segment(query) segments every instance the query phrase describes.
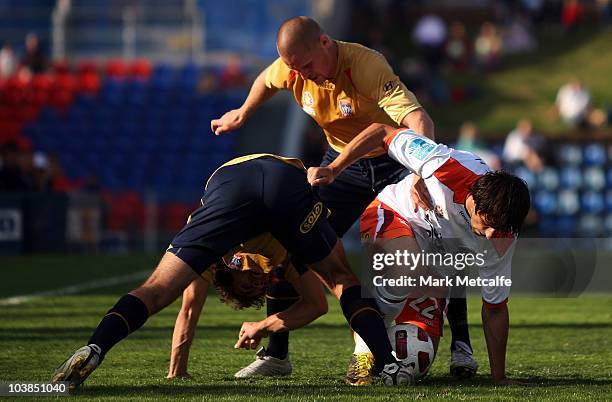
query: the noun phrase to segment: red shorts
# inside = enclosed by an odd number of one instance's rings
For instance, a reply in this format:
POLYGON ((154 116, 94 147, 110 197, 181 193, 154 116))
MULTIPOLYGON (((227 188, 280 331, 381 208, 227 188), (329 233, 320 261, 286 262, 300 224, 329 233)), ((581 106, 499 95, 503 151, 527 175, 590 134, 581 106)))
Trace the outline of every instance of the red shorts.
POLYGON ((391 239, 405 236, 414 238, 414 234, 408 223, 393 210, 381 202, 376 198, 366 209, 362 214, 360 220, 360 231, 362 240, 391 239))
MULTIPOLYGON (((376 198, 366 209, 361 216, 360 225, 361 240, 393 239, 401 237, 408 237, 415 238, 414 234, 408 223, 393 210, 389 207, 381 202, 376 198)), ((404 308, 395 320, 396 324, 405 323, 411 323, 426 331, 432 337, 438 337, 442 336, 443 321, 443 313, 446 306, 446 299, 442 298, 426 297, 409 297, 404 308)))

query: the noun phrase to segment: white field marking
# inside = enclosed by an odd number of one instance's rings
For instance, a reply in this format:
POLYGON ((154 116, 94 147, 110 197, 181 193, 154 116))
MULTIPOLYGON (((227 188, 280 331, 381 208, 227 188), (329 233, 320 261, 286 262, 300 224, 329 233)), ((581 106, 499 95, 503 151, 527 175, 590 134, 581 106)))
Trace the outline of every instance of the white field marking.
POLYGON ((0 306, 18 305, 37 299, 49 297, 69 295, 81 293, 89 290, 122 284, 144 279, 149 275, 151 271, 140 271, 135 273, 87 282, 77 284, 61 288, 51 290, 16 296, 0 299, 0 306))

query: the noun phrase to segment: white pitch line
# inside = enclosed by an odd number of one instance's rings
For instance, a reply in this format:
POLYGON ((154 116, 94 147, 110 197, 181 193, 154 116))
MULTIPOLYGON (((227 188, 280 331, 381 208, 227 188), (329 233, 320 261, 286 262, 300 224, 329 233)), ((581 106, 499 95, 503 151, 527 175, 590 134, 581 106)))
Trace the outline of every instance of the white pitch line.
POLYGON ((51 290, 16 296, 0 299, 0 306, 18 305, 37 299, 47 297, 61 296, 81 293, 85 291, 99 288, 121 284, 144 279, 149 275, 151 271, 140 271, 135 273, 87 282, 77 284, 61 288, 51 290))

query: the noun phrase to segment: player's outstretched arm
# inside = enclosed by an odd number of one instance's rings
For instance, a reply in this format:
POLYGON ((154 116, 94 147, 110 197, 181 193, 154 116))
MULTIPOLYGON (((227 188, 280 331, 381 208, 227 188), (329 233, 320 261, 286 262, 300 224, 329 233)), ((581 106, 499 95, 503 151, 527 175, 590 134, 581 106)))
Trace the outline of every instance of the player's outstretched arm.
POLYGON ((328 307, 323 288, 321 283, 315 274, 311 271, 307 271, 296 280, 289 281, 300 295, 300 299, 288 309, 279 313, 272 315, 261 321, 257 322, 244 322, 240 331, 239 338, 234 347, 236 348, 255 349, 259 344, 262 338, 266 336, 270 333, 287 331, 303 327, 317 318, 327 313, 328 307))
POLYGON ((434 141, 435 141, 435 135, 434 133, 435 129, 433 121, 425 109, 421 107, 407 114, 402 120, 402 125, 434 141))
POLYGON ((277 88, 268 88, 265 84, 265 78, 266 70, 263 70, 255 80, 245 101, 241 107, 227 112, 220 118, 211 121, 211 130, 217 135, 236 130, 241 127, 253 111, 271 97, 277 92, 277 88))
POLYGON ((195 335, 195 330, 204 305, 206 300, 209 286, 209 282, 201 277, 196 279, 184 290, 181 308, 176 319, 172 340, 170 364, 167 376, 167 378, 184 377, 189 379, 188 368, 188 361, 190 348, 195 335))
POLYGON ((484 304, 482 308, 482 319, 492 377, 495 383, 504 384, 509 382, 505 375, 505 368, 506 350, 509 328, 509 317, 507 305, 505 304, 491 307, 484 304))
POLYGON ((397 130, 390 126, 378 123, 373 123, 349 142, 340 154, 332 163, 325 167, 312 167, 308 169, 308 180, 311 185, 326 185, 332 183, 337 176, 347 167, 370 152, 377 150, 384 150, 384 140, 386 136, 397 130))

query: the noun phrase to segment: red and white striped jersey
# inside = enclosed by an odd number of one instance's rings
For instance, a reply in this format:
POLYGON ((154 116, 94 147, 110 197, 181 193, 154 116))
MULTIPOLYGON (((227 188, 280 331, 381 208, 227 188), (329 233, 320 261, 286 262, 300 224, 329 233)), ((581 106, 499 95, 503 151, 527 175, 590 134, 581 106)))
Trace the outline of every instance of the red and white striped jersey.
MULTIPOLYGON (((426 252, 453 253, 483 253, 484 264, 478 264, 479 277, 486 280, 501 277, 511 279, 511 261, 516 241, 515 236, 489 240, 473 232, 465 204, 471 185, 482 175, 492 170, 480 158, 469 152, 459 151, 434 142, 407 129, 400 129, 386 139, 385 148, 391 157, 424 179, 434 205, 434 211, 424 211, 421 207, 415 213, 415 206, 410 195, 413 176, 409 175, 398 183, 387 186, 377 197, 380 201, 394 210, 407 222, 413 231, 418 245, 426 252)), ((509 296, 510 288, 506 286, 482 286, 482 297, 485 303, 494 304, 504 303, 509 296)))

